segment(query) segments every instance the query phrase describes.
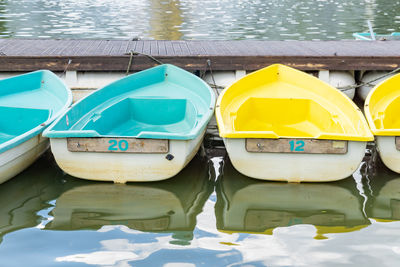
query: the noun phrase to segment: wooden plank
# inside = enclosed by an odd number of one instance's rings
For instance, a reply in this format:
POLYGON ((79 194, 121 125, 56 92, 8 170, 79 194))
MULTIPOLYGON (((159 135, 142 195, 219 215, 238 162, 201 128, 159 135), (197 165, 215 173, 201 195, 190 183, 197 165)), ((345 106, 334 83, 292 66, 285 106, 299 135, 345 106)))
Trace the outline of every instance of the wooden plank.
POLYGON ((68 151, 75 152, 81 152, 124 153, 148 153, 161 154, 168 153, 169 149, 169 141, 164 139, 148 139, 126 138, 67 138, 67 145, 68 151))
POLYGON ((131 41, 126 49, 127 50, 126 53, 129 53, 131 51, 136 51, 136 47, 138 42, 136 41, 131 41))
POLYGON ((201 46, 202 46, 205 51, 207 51, 205 55, 205 56, 214 55, 218 55, 218 51, 217 53, 215 46, 210 44, 210 42, 206 41, 199 41, 201 46))
POLYGON ((206 54, 206 50, 204 49, 199 41, 190 41, 192 42, 188 42, 188 47, 191 55, 193 56, 202 55, 206 54))
POLYGON ((151 54, 150 42, 144 42, 143 46, 143 50, 142 53, 147 54, 151 55, 149 54, 151 54))
POLYGON ((162 41, 157 41, 158 45, 158 50, 159 48, 158 52, 159 56, 166 56, 167 54, 166 46, 165 45, 166 41, 160 40, 162 41))
POLYGON ((74 43, 73 40, 65 40, 67 41, 63 41, 58 44, 53 46, 52 48, 47 50, 46 53, 49 55, 62 55, 65 50, 70 48, 74 43))
MULTIPOLYGON (((373 57, 400 57, 400 41, 385 41, 371 42, 349 41, 253 41, 249 40, 233 41, 164 41, 166 46, 168 43, 169 48, 175 47, 182 54, 168 54, 172 56, 185 56, 192 55, 191 50, 203 56, 211 55, 228 56, 294 56, 313 57, 317 56, 326 57, 334 56, 341 57, 362 57, 366 58, 373 57)), ((82 56, 88 56, 87 50, 97 54, 101 54, 104 49, 102 42, 106 42, 108 47, 111 44, 113 55, 120 55, 129 46, 132 41, 126 40, 72 40, 22 39, 3 39, 1 44, 0 49, 9 49, 14 52, 13 49, 24 47, 29 47, 29 51, 35 55, 42 54, 49 56, 52 55, 51 51, 63 51, 65 56, 77 55, 82 56), (70 44, 77 43, 79 47, 72 51, 63 49, 70 44), (100 44, 94 47, 87 47, 100 42, 100 44)), ((145 50, 149 53, 153 53, 157 54, 158 50, 150 48, 157 47, 160 41, 154 40, 141 41, 141 47, 146 46, 145 50)), ((17 53, 9 53, 12 55, 20 55, 17 53)), ((172 52, 168 48, 166 52, 172 52)))
POLYGON ((123 49, 120 48, 125 44, 125 46, 127 41, 112 41, 112 48, 110 52, 110 56, 115 56, 113 55, 117 56, 122 55, 126 52, 121 52, 123 49))
POLYGON ((86 45, 82 46, 80 52, 79 50, 79 54, 75 54, 77 55, 81 54, 85 56, 92 55, 95 51, 99 43, 99 41, 97 40, 84 40, 85 44, 86 45))
MULTIPOLYGON (((298 69, 310 71, 323 70, 392 70, 400 66, 400 41, 374 42, 336 41, 321 42, 301 41, 179 41, 141 41, 115 40, 111 41, 101 40, 31 40, 9 39, 1 41, 0 51, 6 54, 0 56, 0 71, 28 71, 44 68, 56 71, 62 71, 70 58, 74 63, 69 66, 69 70, 86 71, 125 71, 129 58, 124 54, 134 47, 135 51, 154 55, 163 62, 173 64, 188 70, 203 70, 207 59, 211 60, 213 70, 227 71, 232 70, 244 70, 253 71, 275 63, 285 64, 298 69)), ((152 61, 144 57, 137 56, 131 70, 142 70, 154 66, 152 61)))
POLYGON ((176 55, 181 55, 183 54, 180 46, 179 41, 171 41, 175 56, 176 55))
MULTIPOLYGON (((7 55, 20 55, 15 51, 24 43, 17 41, 19 40, 14 39, 9 41, 7 45, 7 42, 2 48, 1 52, 7 55)), ((39 53, 36 51, 33 53, 36 55, 39 53)))
POLYGON ((113 42, 109 40, 105 40, 102 44, 98 49, 97 54, 100 55, 109 56, 111 51, 113 47, 113 42))
POLYGON ((137 43, 134 51, 139 53, 143 53, 143 51, 144 41, 139 41, 141 40, 137 41, 137 43))
POLYGON ((248 152, 265 153, 280 153, 313 154, 346 154, 348 142, 346 141, 327 140, 307 139, 264 139, 252 138, 250 139, 246 139, 246 149, 248 152))
POLYGON ((0 45, 0 54, 3 55, 7 55, 7 48, 10 46, 13 39, 10 40, 2 39, 2 43, 0 45))
POLYGON ((123 55, 129 52, 129 49, 128 49, 130 42, 128 41, 121 45, 120 50, 118 52, 119 55, 123 55))
POLYGON ((17 44, 13 46, 13 54, 18 55, 28 55, 26 54, 33 55, 38 55, 48 54, 47 50, 54 48, 56 45, 54 41, 55 40, 47 40, 49 41, 43 40, 26 40, 25 42, 21 42, 15 43, 17 44), (36 48, 40 47, 41 49, 39 50, 36 48))
POLYGON ((72 56, 79 56, 77 55, 82 54, 82 50, 84 49, 85 45, 85 40, 74 40, 75 42, 73 46, 66 52, 67 55, 72 56))
POLYGON ((59 52, 59 56, 68 55, 73 55, 77 52, 75 51, 79 51, 80 47, 80 41, 78 40, 70 40, 69 45, 65 48, 63 49, 59 52))
POLYGON ((157 56, 159 55, 159 51, 158 44, 157 42, 151 42, 150 45, 150 55, 157 56))
POLYGON ((173 46, 171 41, 167 42, 166 41, 165 46, 166 46, 167 56, 176 56, 174 50, 173 46))
MULTIPOLYGON (((262 57, 240 56, 236 57, 226 56, 180 56, 175 57, 165 56, 156 57, 162 62, 172 64, 188 70, 203 70, 207 59, 211 60, 213 70, 219 70, 223 71, 232 70, 244 70, 253 71, 277 63, 284 64, 304 71, 327 70, 392 70, 400 66, 400 58, 373 58, 368 61, 364 59, 355 57, 342 58, 330 57, 311 57, 307 58, 301 57, 262 57)), ((0 56, 1 63, 0 66, 0 71, 30 71, 40 69, 48 69, 54 71, 60 71, 64 70, 66 62, 72 60, 68 70, 85 71, 125 71, 129 60, 129 55, 117 56, 10 56, 3 56, 0 56)), ((131 70, 142 70, 155 66, 153 61, 144 56, 135 56, 135 60, 131 70)))
POLYGON ((191 54, 187 44, 187 42, 183 41, 179 41, 179 43, 178 43, 180 48, 181 54, 181 55, 186 56, 190 56, 190 54, 191 54))
POLYGON ((103 41, 101 40, 93 40, 85 51, 85 54, 92 55, 96 55, 99 50, 100 47, 103 41))

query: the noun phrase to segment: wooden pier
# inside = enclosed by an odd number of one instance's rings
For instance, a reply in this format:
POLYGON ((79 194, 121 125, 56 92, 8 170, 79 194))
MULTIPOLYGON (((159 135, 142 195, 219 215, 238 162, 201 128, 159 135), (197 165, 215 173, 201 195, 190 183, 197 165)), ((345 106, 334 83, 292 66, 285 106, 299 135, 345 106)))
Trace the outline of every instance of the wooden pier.
POLYGON ((155 66, 155 62, 143 54, 151 55, 164 63, 170 63, 188 70, 205 70, 207 59, 211 64, 213 70, 245 70, 252 71, 274 63, 282 63, 303 70, 392 70, 400 66, 400 41, 394 41, 294 41, 194 41, 124 40, 88 40, 0 39, 0 72, 28 71, 42 69, 48 69, 54 71, 63 71, 67 69, 71 71, 126 71, 131 60, 130 71, 136 71, 155 66), (131 57, 131 51, 138 53, 131 57))

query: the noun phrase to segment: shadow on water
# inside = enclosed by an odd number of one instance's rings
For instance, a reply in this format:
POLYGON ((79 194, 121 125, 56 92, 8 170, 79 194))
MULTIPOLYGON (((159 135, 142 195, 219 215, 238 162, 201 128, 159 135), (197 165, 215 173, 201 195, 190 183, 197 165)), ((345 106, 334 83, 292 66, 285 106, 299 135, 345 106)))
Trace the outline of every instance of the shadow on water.
POLYGON ((325 239, 324 234, 333 233, 342 233, 360 230, 370 224, 369 220, 364 216, 362 207, 363 199, 359 194, 354 180, 350 177, 342 181, 326 183, 288 183, 263 181, 249 178, 236 171, 228 160, 225 164, 223 176, 217 182, 217 198, 216 209, 217 227, 220 231, 232 233, 237 232, 267 234, 272 235, 274 228, 302 224, 310 224, 315 226, 318 232, 314 239, 325 239))
POLYGON ((22 173, 0 186, 0 242, 6 234, 21 229, 37 226, 44 218, 38 212, 52 206, 49 202, 58 197, 62 189, 62 180, 63 174, 54 164, 47 155, 43 156, 30 167, 22 173))
POLYGON ((374 163, 373 168, 369 169, 364 175, 363 179, 364 191, 366 192, 368 199, 366 205, 366 213, 368 217, 381 222, 400 221, 400 174, 394 172, 387 168, 378 157, 374 163))
POLYGON ((50 230, 78 230, 87 229, 96 230, 107 225, 124 225, 131 229, 148 232, 165 232, 172 233, 173 244, 188 245, 193 238, 193 233, 196 223, 196 217, 201 211, 205 202, 213 190, 213 181, 210 182, 207 162, 195 157, 189 165, 175 177, 161 182, 141 183, 130 183, 123 185, 101 182, 86 181, 68 177, 65 189, 57 200, 56 205, 51 214, 54 218, 45 228, 50 230))

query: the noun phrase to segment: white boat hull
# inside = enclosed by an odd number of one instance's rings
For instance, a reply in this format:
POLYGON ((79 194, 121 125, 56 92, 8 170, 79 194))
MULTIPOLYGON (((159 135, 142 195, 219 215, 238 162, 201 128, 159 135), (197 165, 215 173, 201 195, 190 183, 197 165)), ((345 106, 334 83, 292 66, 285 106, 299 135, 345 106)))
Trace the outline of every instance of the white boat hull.
POLYGON ((304 154, 282 153, 260 153, 248 152, 245 147, 245 139, 241 138, 224 138, 224 142, 231 161, 236 170, 245 175, 254 178, 265 180, 296 182, 322 182, 340 180, 348 177, 356 171, 360 164, 365 154, 366 142, 348 141, 348 150, 346 154, 304 154))
POLYGON ((391 170, 395 172, 400 173, 400 151, 396 149, 395 140, 395 136, 376 136, 377 149, 382 160, 385 165, 391 170))
POLYGON ((351 88, 355 83, 354 73, 347 71, 329 71, 325 70, 323 71, 319 71, 318 76, 319 79, 331 85, 336 88, 343 88, 341 89, 337 89, 340 91, 345 94, 345 95, 351 99, 353 99, 355 95, 355 88, 351 88), (350 88, 345 87, 350 86, 350 88))
POLYGON ((39 134, 30 139, 23 143, 15 147, 0 154, 0 184, 8 180, 21 172, 28 167, 41 155, 46 151, 49 146, 49 142, 48 139, 43 137, 39 134))
POLYGON ((189 140, 169 140, 169 152, 165 154, 135 153, 111 153, 89 152, 72 152, 68 151, 66 138, 50 138, 52 152, 59 167, 68 174, 72 176, 84 179, 102 181, 112 181, 116 183, 156 181, 163 180, 174 176, 179 173, 196 154, 201 144, 205 132, 195 139, 189 140), (174 157, 171 161, 166 158, 169 153, 174 157))

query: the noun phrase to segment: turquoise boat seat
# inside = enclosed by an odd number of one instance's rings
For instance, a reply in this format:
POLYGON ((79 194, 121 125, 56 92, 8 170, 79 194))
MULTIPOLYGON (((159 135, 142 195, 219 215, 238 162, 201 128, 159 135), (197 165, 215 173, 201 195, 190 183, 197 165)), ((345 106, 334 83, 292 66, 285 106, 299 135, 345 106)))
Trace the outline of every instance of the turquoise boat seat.
POLYGON ((101 135, 126 136, 135 136, 142 132, 156 132, 163 133, 188 132, 193 128, 198 116, 194 105, 186 99, 158 98, 151 98, 142 97, 138 98, 126 98, 103 109, 92 114, 86 121, 81 130, 93 130, 101 135))
POLYGON ((0 143, 5 142, 34 128, 47 121, 50 117, 50 113, 48 109, 40 109, 24 108, 10 107, 0 106, 0 143))

